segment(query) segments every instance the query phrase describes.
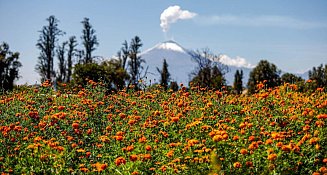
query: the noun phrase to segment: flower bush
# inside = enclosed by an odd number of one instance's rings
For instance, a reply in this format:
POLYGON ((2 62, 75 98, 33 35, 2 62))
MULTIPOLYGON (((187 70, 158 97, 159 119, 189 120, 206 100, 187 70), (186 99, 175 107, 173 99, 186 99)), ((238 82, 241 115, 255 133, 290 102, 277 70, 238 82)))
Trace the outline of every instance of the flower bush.
POLYGON ((327 115, 327 95, 324 91, 318 90, 311 93, 302 93, 295 91, 294 85, 286 84, 275 89, 262 90, 256 94, 250 95, 232 95, 224 92, 195 88, 187 89, 183 86, 178 92, 168 91, 163 91, 159 88, 147 91, 131 91, 123 90, 113 94, 107 94, 105 86, 91 81, 86 88, 67 89, 60 87, 60 91, 53 91, 50 83, 45 83, 39 88, 27 88, 22 91, 14 92, 0 96, 0 172, 7 174, 89 174, 97 173, 110 174, 294 174, 322 174, 327 173, 327 129, 326 125, 327 115))

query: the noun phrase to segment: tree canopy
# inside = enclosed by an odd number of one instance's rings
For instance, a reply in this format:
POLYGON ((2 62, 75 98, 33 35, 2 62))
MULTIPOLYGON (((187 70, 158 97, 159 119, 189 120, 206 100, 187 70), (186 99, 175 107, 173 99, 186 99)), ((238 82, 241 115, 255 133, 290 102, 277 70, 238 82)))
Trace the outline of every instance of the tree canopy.
POLYGON ((14 80, 19 78, 19 69, 22 65, 19 60, 19 53, 17 52, 11 52, 9 49, 9 45, 6 43, 2 43, 0 46, 0 90, 4 90, 4 91, 13 89, 14 81, 14 80))
POLYGON ((263 82, 266 88, 271 88, 280 85, 280 80, 279 73, 280 75, 280 70, 278 70, 277 66, 271 63, 266 60, 261 60, 258 64, 250 73, 250 74, 248 82, 248 91, 249 93, 253 93, 256 91, 257 85, 258 84, 263 82))

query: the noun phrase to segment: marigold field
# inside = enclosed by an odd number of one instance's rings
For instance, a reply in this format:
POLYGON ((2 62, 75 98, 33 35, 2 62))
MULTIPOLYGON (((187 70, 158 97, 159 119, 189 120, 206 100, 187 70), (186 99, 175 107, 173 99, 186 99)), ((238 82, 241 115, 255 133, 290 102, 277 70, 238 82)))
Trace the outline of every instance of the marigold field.
POLYGON ((301 93, 296 91, 297 86, 288 84, 272 90, 262 90, 258 93, 253 95, 234 95, 219 91, 213 91, 195 88, 190 89, 182 88, 178 92, 168 91, 163 91, 155 89, 146 91, 121 91, 111 94, 107 94, 103 85, 92 82, 85 88, 79 88, 68 90, 63 87, 58 91, 53 91, 49 84, 44 84, 39 88, 26 88, 22 90, 2 95, 0 99, 0 171, 4 174, 109 174, 266 174, 327 174, 327 93, 321 89, 308 93, 301 93))

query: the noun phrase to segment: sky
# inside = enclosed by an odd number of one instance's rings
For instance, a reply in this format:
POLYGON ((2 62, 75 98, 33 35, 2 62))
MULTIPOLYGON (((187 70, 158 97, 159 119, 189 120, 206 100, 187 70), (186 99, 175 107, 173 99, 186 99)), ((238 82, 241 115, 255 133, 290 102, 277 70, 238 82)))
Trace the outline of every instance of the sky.
POLYGON ((35 71, 35 66, 40 52, 36 46, 42 27, 48 24, 46 20, 52 14, 59 20, 58 28, 65 32, 64 36, 59 37, 59 44, 67 40, 71 36, 76 36, 79 43, 78 49, 82 49, 81 41, 82 27, 81 21, 86 17, 90 19, 90 23, 96 31, 99 44, 93 55, 109 58, 116 54, 121 47, 124 40, 130 41, 136 35, 141 38, 143 44, 141 51, 146 50, 161 42, 168 40, 174 40, 185 48, 194 50, 208 48, 215 54, 228 55, 227 63, 232 64, 250 66, 255 66, 260 60, 265 59, 274 64, 280 69, 286 72, 301 73, 321 64, 327 64, 327 0, 298 0, 294 1, 276 0, 253 0, 249 1, 239 0, 212 0, 202 1, 194 0, 182 1, 160 0, 71 0, 0 0, 0 42, 8 43, 11 51, 20 52, 20 60, 24 66, 20 70, 20 78, 16 84, 33 84, 40 81, 40 76, 35 71))

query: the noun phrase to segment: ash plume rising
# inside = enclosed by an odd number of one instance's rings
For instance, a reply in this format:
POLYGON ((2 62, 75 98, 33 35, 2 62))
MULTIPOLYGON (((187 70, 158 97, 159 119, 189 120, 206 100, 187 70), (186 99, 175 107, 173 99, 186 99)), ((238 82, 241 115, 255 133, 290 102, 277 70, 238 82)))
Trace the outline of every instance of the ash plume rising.
POLYGON ((161 20, 160 26, 165 34, 169 29, 172 23, 176 23, 179 20, 185 20, 194 18, 197 14, 193 12, 191 12, 187 10, 182 10, 180 6, 176 5, 174 6, 170 6, 161 13, 160 18, 160 22, 161 20))

